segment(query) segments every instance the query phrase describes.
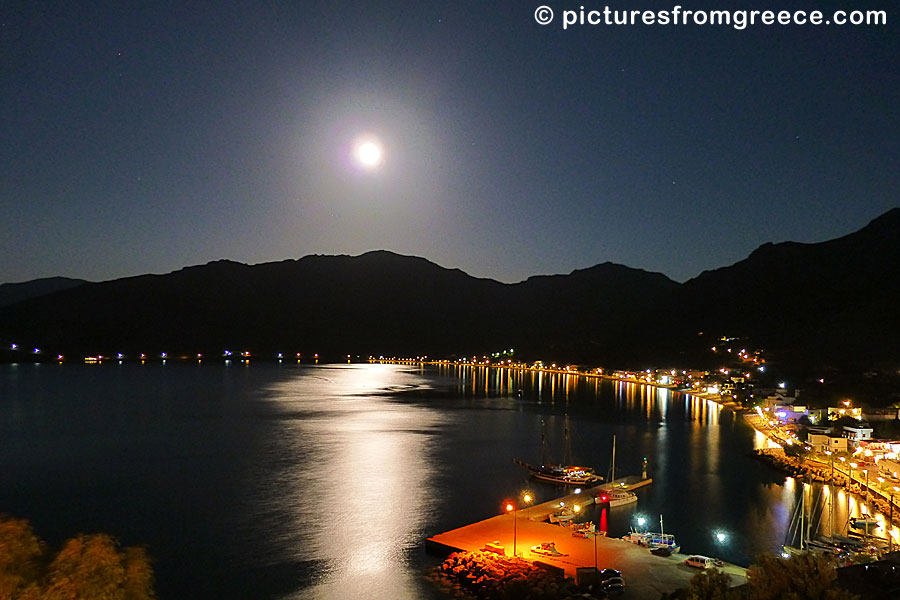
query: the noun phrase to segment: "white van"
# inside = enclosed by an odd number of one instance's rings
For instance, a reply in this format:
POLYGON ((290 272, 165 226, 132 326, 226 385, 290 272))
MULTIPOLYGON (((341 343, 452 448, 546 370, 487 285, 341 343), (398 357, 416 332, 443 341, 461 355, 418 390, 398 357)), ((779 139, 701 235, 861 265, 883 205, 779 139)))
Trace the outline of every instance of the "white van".
POLYGON ((703 569, 710 568, 715 566, 715 559, 701 555, 692 555, 687 558, 684 562, 686 565, 703 569))

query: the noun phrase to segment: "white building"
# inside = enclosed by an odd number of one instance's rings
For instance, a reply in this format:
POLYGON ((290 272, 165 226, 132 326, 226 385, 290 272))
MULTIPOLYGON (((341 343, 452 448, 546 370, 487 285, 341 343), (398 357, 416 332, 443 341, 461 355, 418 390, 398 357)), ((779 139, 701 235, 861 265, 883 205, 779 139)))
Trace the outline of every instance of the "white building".
POLYGON ((847 452, 848 448, 848 438, 832 434, 809 433, 807 440, 808 444, 816 451, 821 452, 829 451, 834 453, 839 452, 847 452))
POLYGON ((862 441, 871 440, 871 436, 873 431, 870 427, 861 425, 857 426, 843 426, 844 434, 850 442, 850 445, 854 447, 858 445, 862 441))

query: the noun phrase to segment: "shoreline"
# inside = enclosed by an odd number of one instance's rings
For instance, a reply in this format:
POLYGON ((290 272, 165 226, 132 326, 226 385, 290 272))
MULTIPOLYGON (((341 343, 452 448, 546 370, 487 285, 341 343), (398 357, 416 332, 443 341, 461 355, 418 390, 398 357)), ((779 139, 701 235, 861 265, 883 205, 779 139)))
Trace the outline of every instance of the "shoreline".
MULTIPOLYGON (((812 458, 804 458, 785 455, 782 447, 784 440, 776 435, 771 428, 762 425, 760 418, 747 410, 742 416, 745 422, 769 440, 780 447, 774 448, 756 448, 753 454, 772 468, 798 480, 808 479, 814 482, 836 486, 845 490, 857 499, 858 504, 866 504, 866 487, 864 482, 855 477, 850 482, 850 476, 837 465, 831 465, 812 458)), ((881 516, 885 522, 891 525, 892 533, 885 532, 886 538, 877 538, 890 543, 897 542, 897 529, 900 524, 900 494, 894 498, 892 520, 890 498, 884 496, 880 490, 869 487, 869 507, 873 509, 869 514, 881 516)))

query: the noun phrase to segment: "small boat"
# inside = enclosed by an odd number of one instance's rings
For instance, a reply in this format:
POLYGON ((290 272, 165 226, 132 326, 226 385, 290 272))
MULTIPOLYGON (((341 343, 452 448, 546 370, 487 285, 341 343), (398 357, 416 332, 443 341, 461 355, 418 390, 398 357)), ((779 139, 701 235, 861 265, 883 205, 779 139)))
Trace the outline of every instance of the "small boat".
POLYGON ((604 489, 599 495, 595 497, 595 503, 600 504, 608 504, 611 508, 637 502, 637 495, 623 488, 612 488, 610 489, 604 489))
POLYGON ((650 549, 651 554, 656 556, 667 557, 671 556, 673 552, 670 548, 661 546, 650 549))
POLYGON ((564 505, 549 515, 549 519, 551 523, 567 524, 575 518, 575 511, 570 507, 564 505))
POLYGON ((557 550, 554 542, 544 542, 537 545, 531 547, 532 553, 540 554, 548 556, 567 556, 567 554, 562 553, 557 550))
POLYGON ((632 492, 624 488, 625 483, 615 486, 611 485, 615 480, 616 435, 613 435, 612 452, 610 465, 609 478, 610 485, 603 486, 599 495, 595 497, 595 503, 600 504, 608 504, 610 508, 630 504, 637 501, 637 496, 632 492))
POLYGON ((870 532, 881 527, 877 520, 869 518, 857 518, 850 520, 850 526, 856 529, 861 529, 870 532))

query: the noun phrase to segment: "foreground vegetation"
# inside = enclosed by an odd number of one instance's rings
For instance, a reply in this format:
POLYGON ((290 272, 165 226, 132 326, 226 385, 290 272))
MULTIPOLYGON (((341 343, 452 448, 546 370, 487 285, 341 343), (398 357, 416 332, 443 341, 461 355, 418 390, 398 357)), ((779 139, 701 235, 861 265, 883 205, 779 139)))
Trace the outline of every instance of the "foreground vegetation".
MULTIPOLYGON (((662 600, 860 600, 858 596, 837 585, 837 563, 833 558, 821 555, 803 554, 786 559, 770 555, 761 555, 747 571, 747 585, 733 587, 731 577, 719 569, 705 569, 694 576, 689 587, 662 595, 662 600)), ((558 600, 605 597, 602 593, 594 595, 589 588, 576 586, 571 579, 566 579, 534 566, 528 561, 487 552, 462 552, 452 554, 428 577, 449 595, 461 598, 535 600, 558 600)))
POLYGON ((27 521, 0 516, 0 600, 150 600, 156 597, 153 588, 153 574, 145 549, 138 547, 122 547, 107 534, 80 535, 65 542, 57 553, 49 552, 45 543, 38 539, 27 521))
POLYGON ((806 553, 786 559, 770 555, 763 555, 757 558, 757 562, 747 569, 747 585, 730 588, 730 577, 718 569, 703 570, 694 577, 689 587, 664 596, 664 600, 860 600, 858 596, 837 585, 837 562, 831 557, 806 553))

